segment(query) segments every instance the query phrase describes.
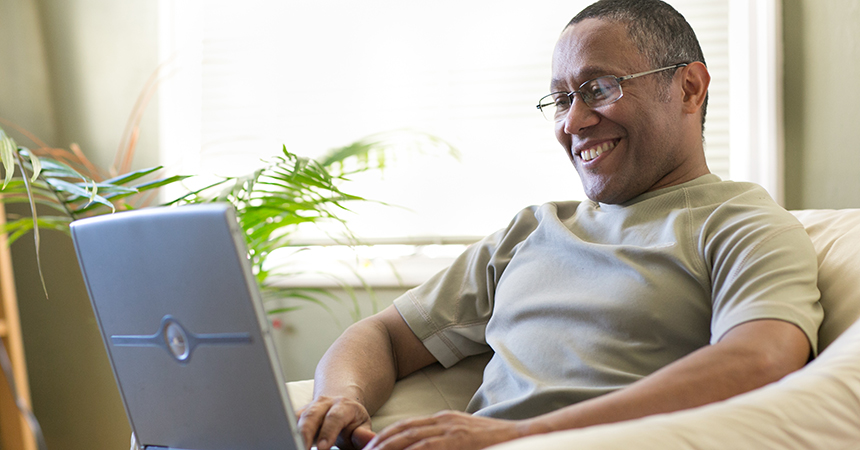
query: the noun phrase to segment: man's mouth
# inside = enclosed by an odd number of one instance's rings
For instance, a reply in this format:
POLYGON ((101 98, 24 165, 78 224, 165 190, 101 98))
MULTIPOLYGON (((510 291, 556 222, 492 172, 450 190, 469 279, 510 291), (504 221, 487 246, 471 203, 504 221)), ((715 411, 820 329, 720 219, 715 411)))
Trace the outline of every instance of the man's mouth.
POLYGON ((605 152, 614 148, 618 144, 619 140, 617 139, 611 141, 607 141, 590 148, 582 150, 579 155, 583 161, 587 162, 592 160, 596 158, 605 152))

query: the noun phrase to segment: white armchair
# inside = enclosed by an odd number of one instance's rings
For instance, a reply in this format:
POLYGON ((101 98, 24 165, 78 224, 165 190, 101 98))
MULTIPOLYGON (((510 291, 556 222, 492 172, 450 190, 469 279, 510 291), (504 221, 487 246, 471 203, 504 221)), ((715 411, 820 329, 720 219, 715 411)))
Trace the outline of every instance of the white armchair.
MULTIPOLYGON (((825 315, 819 334, 820 356, 804 368, 768 386, 722 402, 675 413, 658 415, 630 421, 531 437, 496 446, 493 450, 558 449, 690 449, 860 449, 860 323, 854 324, 860 314, 860 210, 807 210, 793 212, 807 230, 818 254, 821 301, 825 315)), ((450 369, 434 365, 397 382, 392 397, 373 417, 373 428, 377 430, 406 417, 430 414, 445 409, 463 410, 480 383, 483 369, 490 355, 480 355, 463 361, 450 369)), ((291 400, 296 407, 306 404, 312 397, 313 381, 287 383, 291 400)))

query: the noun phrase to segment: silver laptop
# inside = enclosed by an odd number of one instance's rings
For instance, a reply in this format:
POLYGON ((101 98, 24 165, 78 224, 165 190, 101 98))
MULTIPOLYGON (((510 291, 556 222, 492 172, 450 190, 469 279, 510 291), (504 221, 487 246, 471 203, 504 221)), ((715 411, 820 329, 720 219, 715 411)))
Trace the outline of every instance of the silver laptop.
POLYGON ((168 208, 152 208, 73 221, 71 229, 77 256, 130 423, 140 445, 147 449, 222 450, 303 449, 272 338, 270 328, 246 254, 246 247, 231 205, 209 204, 168 208))

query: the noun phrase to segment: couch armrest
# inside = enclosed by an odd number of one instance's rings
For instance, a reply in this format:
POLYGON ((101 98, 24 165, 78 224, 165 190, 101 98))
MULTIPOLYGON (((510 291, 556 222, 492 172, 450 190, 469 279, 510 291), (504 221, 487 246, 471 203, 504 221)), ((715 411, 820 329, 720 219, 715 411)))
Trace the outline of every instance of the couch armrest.
POLYGON ((841 210, 805 210, 792 212, 804 226, 816 250, 819 264, 818 286, 821 293, 821 305, 824 311, 824 318, 819 331, 819 351, 822 351, 860 317, 860 290, 857 285, 857 281, 860 277, 860 265, 857 258, 857 252, 860 247, 860 209, 845 209, 841 210))

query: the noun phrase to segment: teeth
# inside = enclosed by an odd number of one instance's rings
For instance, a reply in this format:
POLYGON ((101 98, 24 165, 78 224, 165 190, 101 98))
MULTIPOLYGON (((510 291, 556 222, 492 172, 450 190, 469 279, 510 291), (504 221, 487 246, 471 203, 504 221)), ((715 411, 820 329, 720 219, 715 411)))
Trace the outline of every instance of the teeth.
POLYGON ((602 153, 615 147, 616 143, 612 141, 608 141, 601 144, 590 149, 584 150, 580 153, 581 158, 585 161, 590 161, 596 158, 602 154, 602 153))

